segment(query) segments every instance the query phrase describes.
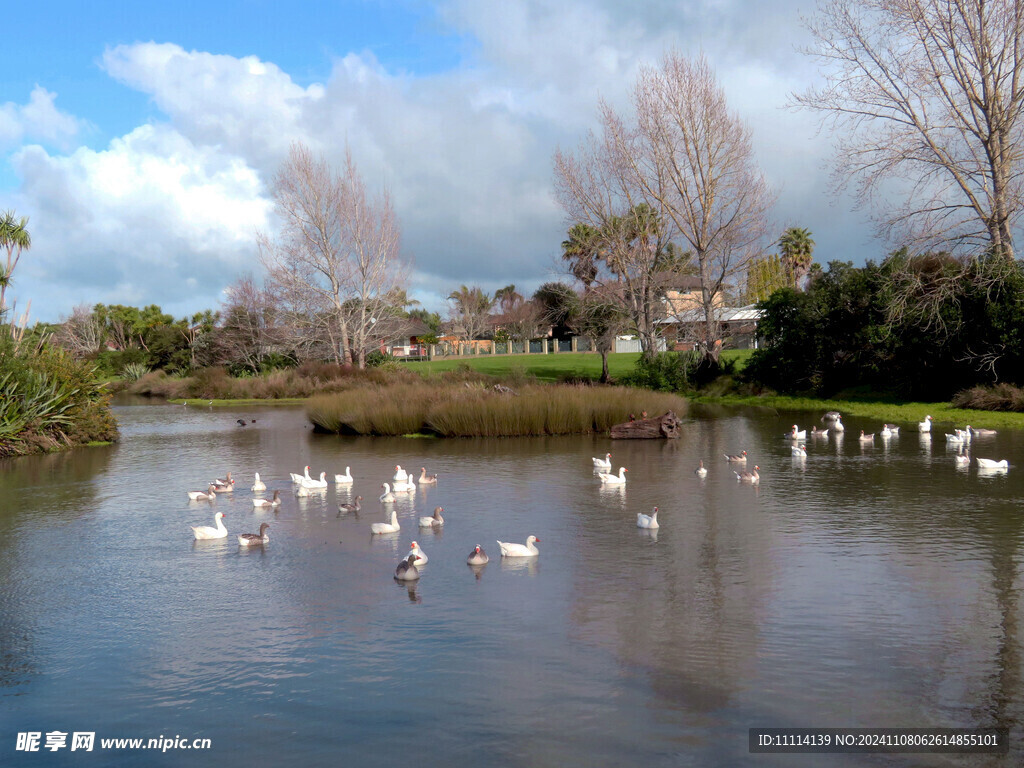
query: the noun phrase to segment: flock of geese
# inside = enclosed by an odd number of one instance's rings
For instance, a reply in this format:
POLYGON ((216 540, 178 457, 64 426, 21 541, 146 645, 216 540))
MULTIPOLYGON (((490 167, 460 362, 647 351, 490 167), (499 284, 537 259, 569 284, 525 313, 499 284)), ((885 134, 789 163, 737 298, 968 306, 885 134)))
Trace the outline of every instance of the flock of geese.
MULTIPOLYGON (((437 485, 438 475, 427 473, 424 466, 418 480, 397 464, 392 480, 381 484, 383 491, 378 500, 385 506, 395 503, 397 496, 411 494, 420 486, 437 485)), ((419 566, 425 565, 429 558, 416 541, 412 541, 408 555, 396 566, 394 578, 399 581, 414 581, 420 578, 419 566)), ((327 472, 321 472, 318 479, 309 475, 310 467, 306 466, 302 474, 290 473, 296 496, 303 497, 328 489, 327 472)), ((212 501, 220 494, 233 493, 235 484, 232 473, 228 472, 225 477, 209 482, 206 491, 188 491, 187 495, 191 501, 212 501)), ((525 544, 497 541, 503 558, 530 558, 539 556, 538 537, 530 534, 525 544)), ((219 511, 214 514, 214 526, 191 526, 195 540, 223 539, 229 535, 223 521, 224 513, 219 511)), ((398 533, 401 529, 396 510, 391 509, 387 521, 371 523, 370 529, 372 536, 398 533)), ((259 533, 244 533, 238 536, 239 545, 245 547, 264 545, 269 542, 269 522, 260 524, 259 533)), ((445 524, 443 507, 437 506, 432 515, 419 517, 418 528, 438 530, 445 524)), ((281 501, 281 490, 274 490, 271 498, 255 497, 251 500, 255 510, 279 508, 281 501)), ((469 554, 466 561, 468 565, 478 567, 488 564, 489 557, 481 546, 477 545, 469 554)), ((363 496, 356 496, 353 502, 338 504, 339 514, 361 511, 363 496)), ((351 486, 354 481, 350 467, 346 466, 344 473, 334 475, 335 485, 339 487, 351 486)), ((256 472, 251 490, 255 493, 267 492, 267 486, 256 472)), ((657 527, 656 518, 653 525, 644 527, 657 527)), ((623 477, 626 470, 622 469, 620 473, 623 477)))

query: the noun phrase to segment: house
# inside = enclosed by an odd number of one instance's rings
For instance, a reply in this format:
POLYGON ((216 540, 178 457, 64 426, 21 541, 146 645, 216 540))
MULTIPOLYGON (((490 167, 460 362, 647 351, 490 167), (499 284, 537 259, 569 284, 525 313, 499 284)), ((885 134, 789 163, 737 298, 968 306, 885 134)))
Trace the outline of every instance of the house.
POLYGON ((390 339, 382 343, 381 350, 396 357, 415 357, 426 356, 428 352, 427 345, 422 342, 422 338, 433 334, 432 330, 420 320, 413 318, 403 318, 396 328, 390 339))
MULTIPOLYGON (((735 349, 757 349, 757 325, 763 313, 753 305, 737 308, 727 308, 723 303, 716 306, 716 318, 720 326, 723 347, 735 349)), ((662 334, 670 348, 679 351, 691 350, 704 343, 704 325, 705 317, 703 309, 698 306, 668 316, 658 322, 662 334)))

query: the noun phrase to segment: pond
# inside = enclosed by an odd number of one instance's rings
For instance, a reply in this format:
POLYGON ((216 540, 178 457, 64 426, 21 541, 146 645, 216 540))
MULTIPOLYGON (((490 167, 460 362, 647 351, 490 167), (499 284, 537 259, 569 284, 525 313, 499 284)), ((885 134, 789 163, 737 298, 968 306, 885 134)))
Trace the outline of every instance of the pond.
POLYGON ((211 408, 126 401, 117 407, 123 440, 114 446, 0 463, 0 760, 5 765, 426 765, 565 766, 1017 765, 1022 757, 1021 559, 1024 434, 1008 432, 974 440, 974 456, 1010 460, 1007 473, 956 468, 940 424, 929 439, 905 424, 898 438, 862 446, 855 435, 882 425, 849 419, 844 439, 807 440, 807 459, 794 458, 783 431, 821 415, 706 409, 687 418, 679 441, 612 441, 602 437, 458 440, 336 437, 313 434, 299 407, 211 408), (1010 728, 1010 754, 765 755, 748 752, 748 731, 755 727, 898 727, 1010 728), (395 503, 401 532, 374 537, 369 526, 386 518, 378 496, 397 465, 440 475, 439 482, 395 503), (45 758, 15 748, 20 733, 95 732, 94 751, 45 750, 45 758), (159 752, 99 745, 106 738, 210 739, 210 750, 159 752), (289 472, 335 475, 350 466, 355 483, 296 498, 289 472), (418 582, 396 584, 393 570, 415 539, 429 557, 418 582), (606 454, 629 470, 625 487, 605 487, 594 477, 592 458, 606 454), (745 450, 761 471, 760 486, 740 484, 723 456, 745 450), (231 470, 237 489, 210 502, 190 502, 186 495, 231 470), (531 533, 540 539, 537 559, 502 559, 495 540, 523 543, 531 533), (253 472, 284 497, 278 511, 254 511, 253 472), (194 542, 190 526, 212 524, 214 511, 224 512, 229 538, 194 542), (242 549, 235 534, 254 531, 269 521, 269 544, 242 549), (441 505, 446 522, 439 531, 417 529, 417 519, 441 505), (659 507, 657 533, 637 528, 637 514, 659 507), (474 570, 465 561, 477 543, 490 555, 489 565, 474 570), (357 494, 365 498, 359 514, 338 511, 357 494), (709 471, 703 480, 693 473, 702 458, 709 471))

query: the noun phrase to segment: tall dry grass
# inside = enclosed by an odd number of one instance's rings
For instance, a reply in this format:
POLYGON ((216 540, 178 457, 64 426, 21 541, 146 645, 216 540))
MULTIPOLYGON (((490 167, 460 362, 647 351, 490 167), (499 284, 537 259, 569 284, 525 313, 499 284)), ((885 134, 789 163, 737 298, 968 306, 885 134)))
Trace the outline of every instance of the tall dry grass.
POLYGON ((353 388, 343 393, 313 397, 307 404, 307 415, 318 430, 333 433, 375 435, 399 435, 425 431, 448 437, 493 436, 529 436, 575 434, 607 431, 613 425, 627 420, 630 414, 660 414, 672 409, 678 415, 686 414, 686 400, 674 394, 651 392, 629 388, 562 385, 529 385, 518 388, 515 394, 508 394, 470 382, 431 381, 416 384, 400 383, 353 388))

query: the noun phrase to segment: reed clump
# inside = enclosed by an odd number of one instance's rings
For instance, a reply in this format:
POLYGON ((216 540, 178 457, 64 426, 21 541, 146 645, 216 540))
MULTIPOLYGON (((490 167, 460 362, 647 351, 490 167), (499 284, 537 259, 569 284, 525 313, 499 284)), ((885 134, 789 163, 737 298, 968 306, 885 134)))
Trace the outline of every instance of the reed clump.
POLYGON ((343 434, 386 435, 425 433, 451 437, 492 437, 579 434, 607 431, 610 427, 644 411, 659 415, 671 409, 680 416, 686 412, 687 400, 674 394, 652 392, 628 388, 529 384, 510 391, 503 387, 487 386, 481 382, 452 380, 412 383, 402 382, 353 388, 342 394, 320 395, 309 400, 306 413, 318 431, 343 434))
POLYGON ((1008 384, 1003 383, 990 386, 978 386, 958 392, 952 400, 953 407, 978 410, 1024 412, 1024 389, 1008 384))

